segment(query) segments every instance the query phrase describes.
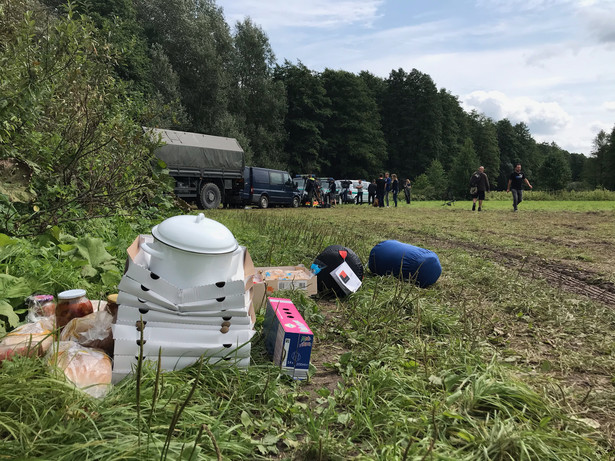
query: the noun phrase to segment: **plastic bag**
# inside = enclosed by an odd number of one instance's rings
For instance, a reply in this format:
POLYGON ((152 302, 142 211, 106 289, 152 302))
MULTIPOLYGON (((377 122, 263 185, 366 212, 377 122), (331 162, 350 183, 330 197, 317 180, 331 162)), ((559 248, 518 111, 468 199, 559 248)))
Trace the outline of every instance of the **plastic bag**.
POLYGON ((56 304, 53 295, 32 295, 25 299, 28 307, 28 318, 29 322, 36 322, 44 318, 55 317, 56 304))
POLYGON ((107 310, 101 310, 79 318, 75 318, 69 321, 62 331, 60 338, 61 341, 74 341, 85 347, 96 348, 100 349, 112 356, 114 343, 111 326, 113 322, 113 317, 107 310))
POLYGON ((111 386, 112 366, 110 357, 101 350, 92 348, 86 348, 73 341, 60 341, 54 345, 48 356, 49 363, 54 366, 64 374, 66 378, 78 388, 95 398, 102 398, 107 394, 111 386))
POLYGON ((43 355, 50 347, 54 340, 52 331, 54 322, 50 319, 44 319, 37 322, 22 325, 6 335, 0 342, 0 362, 9 359, 15 355, 28 356, 43 355))

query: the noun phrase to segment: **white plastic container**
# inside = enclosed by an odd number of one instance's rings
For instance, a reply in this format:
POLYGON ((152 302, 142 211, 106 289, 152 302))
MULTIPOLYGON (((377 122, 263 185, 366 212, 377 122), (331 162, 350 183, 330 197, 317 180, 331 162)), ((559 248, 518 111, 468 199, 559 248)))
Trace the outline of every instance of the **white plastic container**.
POLYGON ((155 226, 152 230, 154 244, 145 243, 141 245, 142 249, 151 256, 149 270, 180 288, 185 288, 222 282, 232 277, 233 266, 231 263, 233 254, 238 247, 238 243, 228 228, 216 221, 206 218, 202 213, 197 216, 191 215, 183 215, 172 217, 155 226))

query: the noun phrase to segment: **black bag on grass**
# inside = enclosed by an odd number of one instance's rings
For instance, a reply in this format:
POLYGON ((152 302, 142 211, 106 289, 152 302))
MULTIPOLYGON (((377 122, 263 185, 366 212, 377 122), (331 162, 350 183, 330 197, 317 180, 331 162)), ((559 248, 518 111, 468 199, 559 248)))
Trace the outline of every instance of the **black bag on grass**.
POLYGON ((361 282, 364 274, 363 269, 363 264, 357 254, 350 249, 339 245, 330 245, 317 256, 312 267, 317 270, 317 283, 319 292, 331 290, 339 296, 345 296, 349 294, 335 278, 334 272, 345 262, 354 274, 348 274, 341 272, 342 281, 347 281, 346 277, 356 276, 361 282))

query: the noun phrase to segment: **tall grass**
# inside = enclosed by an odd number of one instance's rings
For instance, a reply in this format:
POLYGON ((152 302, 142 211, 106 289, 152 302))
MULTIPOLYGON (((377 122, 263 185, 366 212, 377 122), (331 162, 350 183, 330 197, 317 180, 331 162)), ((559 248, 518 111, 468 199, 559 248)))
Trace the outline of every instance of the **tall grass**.
MULTIPOLYGON (((526 229, 536 217, 519 213, 514 222, 507 222, 503 211, 481 218, 493 237, 467 218, 474 215, 438 205, 382 210, 349 206, 330 210, 219 210, 207 214, 228 226, 242 245, 247 245, 256 265, 309 264, 329 244, 342 244, 354 250, 365 263, 373 245, 387 237, 429 246, 438 253, 445 272, 434 286, 423 290, 406 281, 368 274, 360 291, 345 298, 310 298, 299 292, 282 292, 278 295, 291 297, 317 336, 312 357, 318 357, 308 382, 294 382, 271 363, 264 351, 262 332, 263 312, 258 314, 249 370, 222 369, 200 364, 181 371, 164 373, 145 362, 137 373, 116 385, 104 400, 93 400, 51 375, 43 359, 17 359, 0 366, 0 458, 122 460, 177 459, 415 460, 438 459, 463 460, 600 460, 614 454, 607 427, 615 418, 615 392, 606 385, 590 394, 564 379, 586 368, 590 376, 607 376, 613 365, 615 312, 596 303, 563 293, 525 272, 499 263, 480 250, 471 250, 476 240, 506 250, 517 247, 518 225, 526 229), (600 420, 600 431, 586 423, 600 420), (324 375, 333 382, 316 385, 324 375)), ((61 279, 68 270, 61 252, 41 251, 54 243, 22 240, 8 260, 0 260, 1 271, 17 276, 27 257, 47 266, 38 273, 61 279)), ((99 222, 96 231, 119 262, 134 233, 147 232, 152 222, 133 223, 121 221, 99 222)), ((528 243, 528 252, 557 253, 528 243)))
MULTIPOLYGON (((615 191, 601 188, 589 191, 562 190, 556 191, 530 190, 524 191, 524 200, 533 201, 615 201, 615 191)), ((490 200, 511 200, 511 194, 504 191, 495 191, 487 194, 490 200)))

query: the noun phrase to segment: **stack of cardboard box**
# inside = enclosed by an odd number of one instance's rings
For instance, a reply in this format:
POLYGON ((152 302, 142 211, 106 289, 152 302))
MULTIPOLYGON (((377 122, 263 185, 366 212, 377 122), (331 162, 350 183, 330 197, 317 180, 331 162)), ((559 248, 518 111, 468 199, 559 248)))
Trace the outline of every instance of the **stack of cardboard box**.
POLYGON ((254 333, 253 329, 255 318, 252 300, 252 291, 254 268, 251 258, 245 247, 238 247, 230 260, 232 277, 210 284, 185 288, 179 288, 148 270, 150 256, 140 248, 142 244, 154 242, 151 235, 140 235, 127 250, 128 256, 126 271, 119 285, 117 320, 113 326, 114 352, 113 379, 117 381, 132 371, 142 353, 144 360, 157 361, 160 352, 161 369, 166 370, 180 369, 197 362, 202 355, 207 363, 247 367, 250 360, 250 341, 254 333))

